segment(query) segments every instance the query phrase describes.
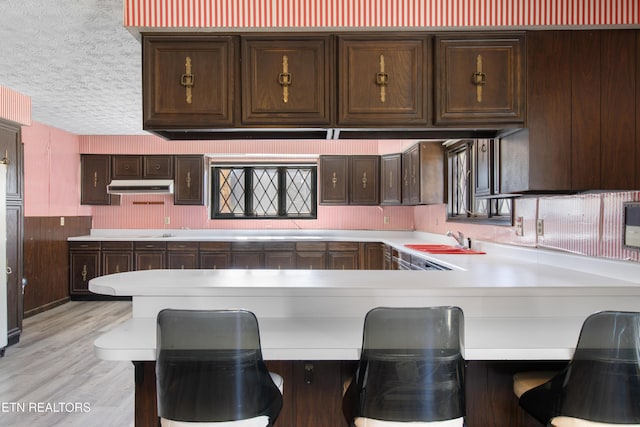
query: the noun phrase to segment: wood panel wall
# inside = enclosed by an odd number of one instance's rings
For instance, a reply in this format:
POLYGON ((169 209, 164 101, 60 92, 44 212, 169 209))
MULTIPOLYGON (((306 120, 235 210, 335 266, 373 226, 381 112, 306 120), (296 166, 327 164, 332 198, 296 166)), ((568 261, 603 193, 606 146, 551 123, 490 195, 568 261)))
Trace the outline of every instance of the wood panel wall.
POLYGON ((91 216, 64 217, 64 225, 62 225, 61 217, 24 217, 24 277, 28 280, 24 296, 24 317, 28 317, 63 303, 69 300, 69 264, 67 238, 72 236, 87 235, 91 232, 91 216))

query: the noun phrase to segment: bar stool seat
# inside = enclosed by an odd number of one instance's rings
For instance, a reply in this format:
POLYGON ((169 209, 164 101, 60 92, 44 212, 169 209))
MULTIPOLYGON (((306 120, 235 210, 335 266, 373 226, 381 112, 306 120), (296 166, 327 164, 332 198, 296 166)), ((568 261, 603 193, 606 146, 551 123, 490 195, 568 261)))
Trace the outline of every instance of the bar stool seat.
POLYGON ((640 424, 619 424, 605 423, 592 421, 576 418, 563 416, 559 416, 552 419, 550 423, 551 427, 640 427, 640 424))
POLYGON ((464 427, 464 418, 461 417, 454 419, 439 421, 415 422, 404 422, 388 421, 357 417, 354 422, 355 427, 464 427))
POLYGON ((545 383, 558 373, 557 371, 532 371, 528 372, 524 372, 513 374, 513 389, 514 393, 518 399, 526 392, 545 383))

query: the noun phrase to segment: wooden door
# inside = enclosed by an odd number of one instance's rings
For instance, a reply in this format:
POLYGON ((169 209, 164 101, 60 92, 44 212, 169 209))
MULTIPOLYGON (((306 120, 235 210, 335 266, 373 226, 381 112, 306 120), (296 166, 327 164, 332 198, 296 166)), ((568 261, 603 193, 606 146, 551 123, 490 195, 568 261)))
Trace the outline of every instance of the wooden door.
POLYGON ((379 201, 379 166, 380 160, 379 156, 366 156, 349 156, 349 163, 350 186, 349 197, 349 203, 353 205, 378 205, 379 201))
POLYGON ((142 43, 143 59, 143 128, 151 130, 180 129, 198 129, 220 127, 229 127, 234 124, 235 79, 236 71, 236 38, 232 36, 204 35, 174 35, 144 35, 142 43))
POLYGON ((11 344, 19 339, 22 329, 23 307, 24 294, 22 285, 23 273, 23 212, 21 203, 9 202, 6 207, 6 246, 7 312, 8 342, 11 344))
POLYGON ((327 269, 327 256, 325 251, 297 251, 296 254, 296 268, 299 269, 310 269, 308 270, 327 269))
POLYGON ((348 173, 348 165, 349 163, 348 156, 320 156, 320 177, 321 181, 320 196, 320 204, 330 204, 339 205, 348 203, 348 182, 349 178, 348 173))
POLYGON ((230 252, 216 252, 200 251, 200 268, 205 269, 225 269, 230 268, 231 262, 231 256, 230 252))
POLYGON ((328 242, 327 248, 328 268, 331 269, 338 269, 342 270, 359 269, 359 243, 355 242, 328 242))
POLYGON ((292 269, 296 268, 296 259, 295 252, 291 251, 265 251, 264 258, 265 268, 270 269, 292 269))
POLYGON ((361 268, 367 270, 383 270, 385 265, 385 259, 384 244, 375 242, 360 243, 360 254, 361 258, 360 263, 361 268))
POLYGON ((103 275, 105 275, 123 272, 131 271, 133 267, 133 251, 102 251, 102 267, 103 275))
POLYGON ((198 268, 198 262, 199 258, 198 249, 198 242, 169 242, 167 245, 167 268, 172 269, 194 269, 198 268))
POLYGON ((437 35, 435 40, 436 52, 436 82, 435 87, 436 101, 435 124, 477 124, 481 126, 491 123, 524 123, 524 77, 525 73, 524 64, 525 47, 524 33, 501 33, 496 35, 488 34, 462 35, 437 35))
POLYGON ((205 167, 204 162, 204 157, 200 155, 180 155, 175 157, 174 204, 179 205, 203 205, 205 197, 204 188, 205 167))
POLYGON ((77 295, 89 295, 88 284, 89 280, 99 276, 101 271, 100 258, 100 242, 73 242, 69 244, 70 252, 70 293, 72 296, 77 295))
POLYGON ((401 190, 402 205, 409 205, 412 203, 411 198, 411 184, 412 166, 411 149, 401 154, 402 185, 401 190))
POLYGON ((92 205, 102 205, 119 204, 120 196, 112 196, 107 193, 107 186, 111 181, 111 156, 107 155, 93 155, 83 154, 81 157, 81 204, 92 205))
POLYGON ((304 125, 326 125, 330 123, 332 61, 331 37, 322 35, 314 36, 276 36, 272 37, 263 35, 242 37, 242 86, 243 90, 242 119, 243 124, 254 124, 278 126, 295 124, 304 125))
POLYGON ((174 156, 168 155, 156 155, 146 156, 143 156, 143 178, 148 179, 173 179, 174 156))
POLYGON ((492 194, 492 186, 493 180, 492 176, 493 156, 493 141, 490 139, 479 139, 474 141, 474 160, 475 165, 474 172, 474 180, 475 196, 484 196, 492 194))
POLYGON ((7 163, 6 192, 6 200, 23 200, 23 151, 21 138, 20 127, 13 124, 0 121, 0 159, 7 163))
POLYGON ((147 242, 141 241, 134 243, 134 267, 137 271, 141 270, 160 269, 165 268, 166 242, 150 241, 147 242))
POLYGON ((233 268, 240 269, 259 269, 264 268, 264 251, 240 251, 238 252, 232 252, 232 264, 233 268))
POLYGON ((111 177, 113 179, 142 179, 142 156, 134 155, 114 155, 111 159, 112 170, 111 177))
POLYGON ((390 154, 381 156, 380 174, 381 188, 380 204, 385 205, 398 205, 402 203, 401 191, 402 183, 401 154, 390 154))
POLYGON ((380 127, 405 126, 426 126, 429 120, 428 97, 428 79, 430 67, 428 48, 428 36, 408 33, 399 36, 381 35, 344 35, 338 37, 338 125, 358 125, 380 127))

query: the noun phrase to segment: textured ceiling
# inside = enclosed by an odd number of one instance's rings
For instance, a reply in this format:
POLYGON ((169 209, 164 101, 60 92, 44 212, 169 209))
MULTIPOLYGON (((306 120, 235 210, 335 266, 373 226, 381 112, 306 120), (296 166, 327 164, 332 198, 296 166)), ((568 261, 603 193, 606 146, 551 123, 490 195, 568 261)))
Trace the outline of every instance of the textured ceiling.
POLYGON ((32 119, 79 135, 144 134, 142 126, 141 75, 141 44, 123 26, 123 0, 0 0, 0 84, 32 98, 32 119))

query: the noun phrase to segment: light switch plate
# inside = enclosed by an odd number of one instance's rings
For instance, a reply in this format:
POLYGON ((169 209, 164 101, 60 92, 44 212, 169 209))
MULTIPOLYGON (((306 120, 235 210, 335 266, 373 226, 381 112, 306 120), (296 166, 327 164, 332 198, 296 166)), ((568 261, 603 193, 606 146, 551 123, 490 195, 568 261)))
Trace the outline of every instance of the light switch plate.
POLYGON ((538 219, 536 223, 536 228, 537 236, 539 237, 543 237, 544 235, 544 220, 542 219, 538 219))

